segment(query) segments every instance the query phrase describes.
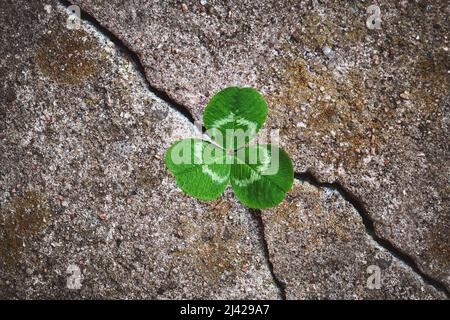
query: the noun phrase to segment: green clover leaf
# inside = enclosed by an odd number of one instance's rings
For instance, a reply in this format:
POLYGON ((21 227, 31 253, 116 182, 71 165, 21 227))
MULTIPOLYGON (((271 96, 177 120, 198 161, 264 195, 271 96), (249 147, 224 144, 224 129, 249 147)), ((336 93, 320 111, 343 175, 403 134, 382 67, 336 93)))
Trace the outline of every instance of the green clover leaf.
POLYGON ((229 87, 219 92, 212 98, 205 109, 204 124, 211 141, 196 139, 185 139, 172 144, 166 155, 166 166, 175 177, 178 185, 185 193, 202 200, 211 200, 219 198, 230 182, 236 197, 249 208, 268 208, 276 206, 284 199, 285 195, 292 187, 294 176, 292 161, 287 153, 277 146, 269 144, 247 145, 254 138, 263 125, 267 117, 268 107, 262 95, 252 88, 229 87))
POLYGON ((292 162, 288 155, 285 151, 274 145, 269 145, 257 144, 242 149, 242 156, 239 151, 231 168, 230 182, 236 197, 247 206, 251 208, 269 208, 277 205, 284 199, 285 195, 292 187, 294 177, 293 166, 292 162), (256 161, 252 161, 252 156, 256 157, 256 161))
POLYGON ((170 147, 166 157, 166 165, 171 172, 175 175, 178 186, 186 193, 196 198, 203 200, 210 200, 218 198, 224 191, 228 184, 230 176, 230 166, 226 160, 228 156, 223 149, 221 149, 208 142, 198 139, 186 139, 177 142, 170 147))
POLYGON ((204 118, 204 126, 211 134, 213 140, 227 149, 238 149, 251 141, 256 135, 266 120, 268 112, 268 107, 262 95, 252 88, 229 87, 216 94, 210 101, 205 109, 204 118), (235 141, 238 139, 233 139, 227 138, 227 131, 234 135, 239 135, 244 138, 243 141, 235 141), (226 140, 232 145, 225 145, 226 140), (220 137, 214 136, 216 131, 220 137))

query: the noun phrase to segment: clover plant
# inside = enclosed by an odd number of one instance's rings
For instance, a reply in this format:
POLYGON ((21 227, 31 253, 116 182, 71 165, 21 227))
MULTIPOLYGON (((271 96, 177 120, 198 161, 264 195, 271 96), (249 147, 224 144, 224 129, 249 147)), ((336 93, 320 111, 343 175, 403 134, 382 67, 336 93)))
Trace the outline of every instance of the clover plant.
POLYGON ((292 186, 294 177, 292 161, 286 152, 277 146, 270 144, 260 144, 248 145, 262 127, 267 118, 268 106, 262 95, 252 88, 229 87, 216 94, 210 101, 205 109, 203 122, 207 132, 208 140, 192 138, 179 141, 171 145, 166 156, 166 165, 171 173, 175 176, 178 186, 187 194, 202 200, 211 200, 219 198, 230 183, 235 194, 242 203, 251 208, 267 208, 277 206, 283 199, 292 186))

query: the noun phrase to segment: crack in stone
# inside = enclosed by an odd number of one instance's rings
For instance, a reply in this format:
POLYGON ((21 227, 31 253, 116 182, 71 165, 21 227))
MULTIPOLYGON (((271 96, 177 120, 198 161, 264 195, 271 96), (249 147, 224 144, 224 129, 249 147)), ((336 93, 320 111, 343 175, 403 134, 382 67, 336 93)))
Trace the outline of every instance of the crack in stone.
POLYGON ((259 236, 261 244, 264 250, 264 254, 266 258, 266 262, 274 282, 278 288, 280 297, 283 300, 287 300, 286 295, 286 284, 278 278, 279 277, 275 274, 273 264, 270 258, 270 253, 267 241, 265 237, 265 229, 263 221, 261 215, 262 214, 261 210, 255 209, 249 209, 250 214, 256 222, 258 226, 259 236))
MULTIPOLYGON (((81 19, 91 25, 100 33, 113 43, 119 51, 127 56, 131 61, 137 72, 141 74, 147 88, 150 91, 160 99, 169 104, 173 108, 194 124, 195 120, 193 114, 184 106, 171 97, 164 91, 151 85, 146 75, 145 69, 141 61, 141 57, 130 48, 112 32, 98 22, 95 18, 80 7, 81 19)), ((61 5, 67 9, 70 6, 74 4, 66 0, 58 0, 61 5)), ((205 130, 203 127, 202 129, 203 133, 205 130)))
MULTIPOLYGON (((308 172, 302 173, 295 173, 295 178, 300 181, 306 181, 319 188, 326 188, 338 191, 344 199, 352 205, 361 217, 367 233, 376 243, 388 251, 399 260, 411 268, 423 281, 437 290, 444 293, 450 299, 450 292, 442 282, 427 275, 419 268, 417 263, 414 259, 387 240, 378 236, 375 230, 373 221, 364 208, 361 201, 351 193, 338 182, 329 183, 327 182, 320 182, 314 175, 308 172)), ((190 122, 195 124, 195 120, 193 114, 184 106, 171 97, 164 91, 150 84, 140 57, 112 32, 102 25, 90 14, 80 8, 81 14, 81 19, 89 23, 99 32, 107 38, 123 53, 129 57, 137 72, 141 74, 147 88, 151 92, 185 117, 190 122)), ((273 265, 270 259, 270 253, 264 231, 264 224, 261 215, 261 211, 250 209, 251 216, 256 220, 259 230, 261 242, 264 249, 266 259, 271 275, 279 290, 281 299, 286 300, 286 284, 281 281, 277 276, 274 271, 273 265)), ((58 0, 61 5, 67 9, 72 3, 66 0, 58 0)), ((202 126, 202 132, 207 131, 202 126)))
POLYGON ((307 171, 303 173, 295 173, 295 178, 300 181, 308 182, 318 188, 325 189, 330 189, 336 191, 355 209, 362 219, 366 232, 377 244, 385 249, 393 255, 393 256, 406 265, 415 273, 427 284, 439 291, 445 294, 448 299, 450 298, 450 293, 446 286, 440 281, 428 275, 421 270, 415 260, 409 255, 386 239, 380 237, 375 230, 374 222, 365 209, 363 203, 354 195, 338 182, 328 183, 330 182, 321 182, 311 173, 307 171))

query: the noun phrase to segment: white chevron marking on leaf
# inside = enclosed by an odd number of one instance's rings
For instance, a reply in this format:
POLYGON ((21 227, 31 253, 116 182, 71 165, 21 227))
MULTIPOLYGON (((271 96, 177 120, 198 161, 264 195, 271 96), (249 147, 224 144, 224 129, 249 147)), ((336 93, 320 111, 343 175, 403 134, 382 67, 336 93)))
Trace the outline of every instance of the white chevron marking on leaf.
POLYGON ((221 184, 227 181, 228 177, 229 176, 221 176, 219 175, 208 167, 208 165, 202 165, 202 172, 207 175, 215 182, 219 184, 221 184))
POLYGON ((227 117, 214 121, 211 127, 214 128, 219 128, 228 123, 232 122, 236 122, 236 124, 246 126, 248 130, 248 134, 251 136, 255 134, 257 129, 257 123, 253 122, 241 117, 236 117, 236 115, 232 112, 226 116, 227 117))
POLYGON ((210 126, 213 128, 219 128, 225 124, 236 121, 235 120, 235 115, 232 111, 227 117, 214 121, 212 125, 210 126))
POLYGON ((236 121, 237 124, 246 126, 247 128, 247 135, 251 137, 252 136, 256 134, 257 126, 257 124, 246 119, 242 118, 238 118, 236 121))
POLYGON ((237 185, 241 187, 245 187, 257 181, 261 180, 261 175, 255 171, 251 170, 253 171, 250 171, 250 176, 249 178, 240 180, 235 178, 234 181, 236 184, 237 185))

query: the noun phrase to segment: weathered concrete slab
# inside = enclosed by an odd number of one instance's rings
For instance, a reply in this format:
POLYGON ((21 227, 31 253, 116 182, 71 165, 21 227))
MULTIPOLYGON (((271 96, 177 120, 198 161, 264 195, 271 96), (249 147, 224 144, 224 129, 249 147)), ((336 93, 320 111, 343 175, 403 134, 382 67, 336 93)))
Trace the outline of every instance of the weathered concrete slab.
POLYGON ((118 0, 108 1, 76 0, 78 4, 140 56, 150 82, 180 103, 188 107, 197 119, 201 119, 202 111, 208 100, 215 92, 229 85, 253 86, 264 93, 270 104, 269 127, 280 130, 282 143, 293 157, 298 172, 309 171, 323 181, 338 181, 360 200, 375 223, 377 233, 414 259, 424 272, 450 287, 449 149, 449 93, 450 81, 448 3, 444 1, 428 1, 405 2, 379 1, 382 23, 380 30, 370 30, 366 27, 368 3, 356 1, 325 3, 318 1, 208 1, 205 6, 198 1, 187 1, 182 5, 175 1, 151 2, 141 0, 124 3, 118 0))
POLYGON ((302 183, 297 181, 285 202, 277 208, 263 211, 262 216, 265 227, 265 234, 276 277, 286 285, 286 295, 288 299, 444 299, 445 295, 422 281, 411 269, 380 246, 367 234, 361 218, 357 212, 337 191, 329 189, 320 189, 306 182, 302 183))
POLYGON ((66 25, 67 13, 54 1, 11 1, 1 6, 1 25, 0 70, 0 298, 247 298, 252 299, 279 298, 279 292, 270 273, 256 223, 248 211, 227 193, 219 202, 203 203, 183 195, 165 168, 164 162, 165 152, 169 145, 180 138, 192 136, 197 132, 186 119, 148 91, 132 64, 110 42, 84 23, 80 30, 67 30, 66 25), (71 287, 76 288, 78 274, 81 281, 81 289, 69 289, 66 281, 73 280, 71 287))

